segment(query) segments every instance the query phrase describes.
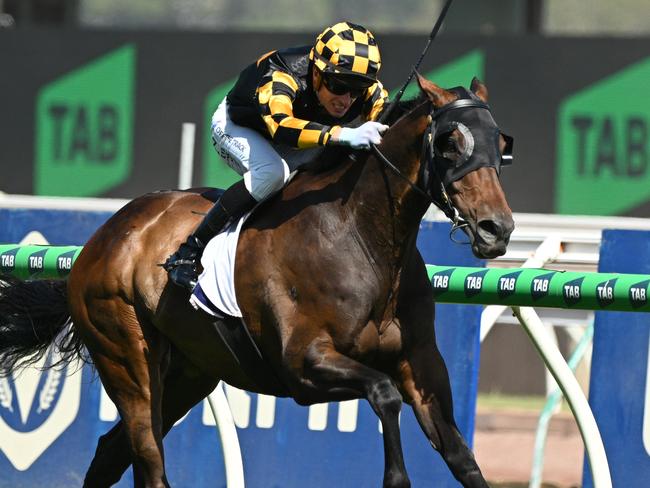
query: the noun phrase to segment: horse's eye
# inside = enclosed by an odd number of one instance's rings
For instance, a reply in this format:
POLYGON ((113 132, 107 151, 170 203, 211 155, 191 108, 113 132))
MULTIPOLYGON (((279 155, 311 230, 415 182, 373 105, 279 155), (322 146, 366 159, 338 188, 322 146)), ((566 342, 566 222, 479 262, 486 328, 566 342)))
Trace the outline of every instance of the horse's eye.
POLYGON ((457 141, 455 139, 449 138, 446 145, 447 150, 451 152, 458 152, 458 148, 459 149, 457 141))
POLYGON ((447 134, 440 137, 436 140, 436 149, 439 154, 448 159, 452 159, 456 155, 458 154, 459 150, 457 141, 451 137, 451 134, 447 134))

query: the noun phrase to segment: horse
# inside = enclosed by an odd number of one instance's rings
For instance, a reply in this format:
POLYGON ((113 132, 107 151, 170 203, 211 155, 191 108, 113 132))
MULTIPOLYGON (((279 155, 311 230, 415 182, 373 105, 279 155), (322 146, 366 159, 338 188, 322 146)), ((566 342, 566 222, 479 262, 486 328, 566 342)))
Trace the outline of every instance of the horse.
POLYGON ((131 200, 94 233, 84 246, 66 280, 28 281, 6 277, 0 281, 0 372, 5 375, 44 354, 54 341, 67 361, 88 354, 121 419, 100 439, 84 480, 84 487, 110 487, 132 464, 135 487, 167 487, 162 440, 176 422, 223 381, 244 390, 294 399, 300 405, 365 398, 381 421, 385 457, 383 487, 400 488, 411 486, 403 458, 398 417, 404 401, 412 407, 423 432, 464 488, 488 487, 454 420, 449 377, 435 340, 433 290, 415 240, 421 219, 433 200, 467 234, 474 253, 481 258, 504 254, 514 222, 497 174, 509 151, 509 138, 500 132, 489 111, 486 86, 474 77, 469 89, 444 89, 418 75, 419 97, 397 103, 382 142, 371 151, 325 151, 310 169, 300 171, 284 189, 259 207, 244 224, 236 250, 235 291, 246 329, 267 367, 244 369, 215 327, 216 318, 188 304, 188 292, 172 284, 159 264, 185 239, 211 204, 203 190, 153 192, 131 200))

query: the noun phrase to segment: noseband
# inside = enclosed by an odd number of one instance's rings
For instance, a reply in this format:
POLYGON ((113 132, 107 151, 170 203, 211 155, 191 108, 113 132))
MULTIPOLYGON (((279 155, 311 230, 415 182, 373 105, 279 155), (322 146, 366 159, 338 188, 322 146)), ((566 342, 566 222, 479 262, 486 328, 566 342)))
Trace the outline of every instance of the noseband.
POLYGON ((512 153, 513 139, 500 131, 491 114, 490 107, 466 89, 460 87, 450 90, 458 94, 460 98, 438 109, 433 108, 429 115, 430 121, 424 133, 421 155, 421 166, 417 182, 413 182, 396 167, 380 150, 376 145, 372 145, 373 152, 381 161, 427 200, 437 206, 453 223, 452 232, 467 225, 452 202, 446 190, 447 186, 480 167, 494 167, 499 175, 501 166, 512 164, 512 153), (437 137, 456 129, 461 130, 467 139, 471 139, 471 148, 466 150, 461 159, 455 164, 435 151, 435 142, 437 137), (502 156, 498 151, 498 138, 494 152, 494 136, 502 135, 506 141, 506 147, 502 156))

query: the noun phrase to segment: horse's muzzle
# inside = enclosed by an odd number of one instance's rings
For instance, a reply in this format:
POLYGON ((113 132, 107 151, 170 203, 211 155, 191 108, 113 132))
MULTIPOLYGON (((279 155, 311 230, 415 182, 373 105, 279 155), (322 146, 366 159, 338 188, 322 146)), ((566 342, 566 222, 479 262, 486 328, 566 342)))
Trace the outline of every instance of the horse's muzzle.
POLYGON ((478 258, 491 259, 505 254, 506 250, 511 234, 514 229, 514 222, 510 213, 506 215, 493 216, 490 218, 483 218, 474 224, 470 223, 470 231, 469 231, 473 252, 478 258))

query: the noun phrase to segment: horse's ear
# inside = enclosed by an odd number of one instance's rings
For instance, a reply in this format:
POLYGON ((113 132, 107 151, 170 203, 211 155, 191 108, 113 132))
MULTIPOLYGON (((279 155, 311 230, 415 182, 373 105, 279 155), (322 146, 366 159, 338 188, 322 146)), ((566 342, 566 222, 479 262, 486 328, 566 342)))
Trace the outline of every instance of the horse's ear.
POLYGON ((431 100, 435 107, 440 107, 454 100, 454 95, 423 77, 418 73, 416 72, 418 84, 420 88, 427 96, 431 100))
POLYGON ((477 77, 473 77, 470 88, 472 92, 476 94, 483 102, 487 102, 488 95, 488 91, 486 85, 481 82, 477 77))

